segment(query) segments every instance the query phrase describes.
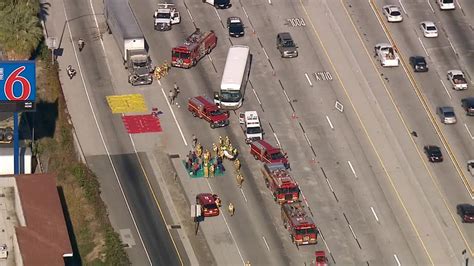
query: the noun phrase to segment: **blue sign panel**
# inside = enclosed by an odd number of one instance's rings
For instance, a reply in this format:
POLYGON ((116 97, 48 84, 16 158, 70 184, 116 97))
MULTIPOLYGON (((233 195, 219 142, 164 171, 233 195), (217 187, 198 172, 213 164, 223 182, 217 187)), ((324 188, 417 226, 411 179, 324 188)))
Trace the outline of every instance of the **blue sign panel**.
POLYGON ((36 101, 36 68, 35 61, 0 61, 0 102, 27 102, 31 103, 36 101))

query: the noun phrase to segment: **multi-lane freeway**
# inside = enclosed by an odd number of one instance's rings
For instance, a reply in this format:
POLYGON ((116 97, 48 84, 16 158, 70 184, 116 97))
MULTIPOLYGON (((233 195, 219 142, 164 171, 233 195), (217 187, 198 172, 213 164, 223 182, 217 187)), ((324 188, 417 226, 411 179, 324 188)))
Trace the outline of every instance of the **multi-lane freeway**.
POLYGON ((58 0, 52 3, 51 21, 47 22, 51 34, 63 35, 64 55, 58 59, 62 67, 73 63, 81 73, 73 80, 63 80, 64 91, 74 126, 86 160, 101 181, 104 200, 108 206, 112 223, 129 247, 127 251, 134 264, 177 265, 199 264, 238 265, 248 261, 253 265, 300 265, 313 263, 315 250, 326 250, 330 263, 390 265, 413 264, 457 264, 473 256, 474 232, 471 224, 463 224, 455 211, 458 203, 472 203, 474 181, 466 170, 466 161, 474 158, 473 145, 474 123, 461 107, 461 99, 473 95, 472 90, 474 36, 472 27, 474 7, 471 0, 457 1, 457 10, 440 11, 435 0, 397 1, 329 1, 283 0, 233 1, 230 9, 218 10, 200 1, 175 1, 183 21, 168 32, 156 32, 153 27, 152 14, 158 2, 130 0, 130 4, 149 45, 149 51, 155 64, 170 60, 170 51, 198 27, 203 30, 214 30, 218 38, 218 46, 194 68, 187 70, 173 68, 169 75, 149 86, 131 87, 127 82, 117 45, 107 32, 101 2, 58 0), (318 245, 295 247, 281 221, 279 206, 275 204, 260 174, 261 164, 251 157, 236 115, 240 110, 255 110, 259 112, 268 141, 285 149, 292 165, 291 173, 300 185, 304 200, 320 231, 318 245), (249 46, 252 54, 252 65, 243 107, 231 115, 231 126, 214 130, 186 110, 187 98, 199 95, 212 95, 219 87, 228 48, 235 43, 249 46), (230 169, 225 176, 208 179, 190 178, 181 161, 189 151, 192 133, 198 136, 199 142, 208 147, 221 136, 229 136, 240 152, 245 180, 242 190, 238 188, 230 169), (104 98, 109 95, 143 93, 149 107, 157 107, 164 113, 160 117, 163 133, 127 135, 119 115, 112 114, 104 98), (203 220, 199 227, 200 235, 196 236, 183 228, 190 220, 189 205, 200 192, 219 193, 225 206, 231 201, 236 207, 236 214, 231 217, 223 208, 220 216, 203 220), (395 46, 401 58, 400 67, 382 68, 373 53, 374 44, 388 42, 395 46), (277 32, 289 31, 298 45, 299 57, 284 60, 275 46, 277 32), (445 77, 448 69, 462 69, 467 75, 470 88, 465 91, 453 91, 445 77), (241 16, 245 26, 245 37, 230 39, 225 23, 228 16, 241 16), (453 106, 459 121, 453 125, 442 125, 435 111, 437 106, 453 106), (382 5, 395 4, 400 6, 404 20, 400 23, 388 23, 382 13, 382 5), (440 146, 445 158, 443 163, 429 164, 422 147, 429 144, 440 146), (425 56, 429 67, 428 73, 414 73, 407 59, 414 55, 425 56), (434 21, 438 27, 439 38, 425 39, 418 24, 425 20, 434 21), (167 93, 176 81, 181 91, 175 106, 168 103, 167 93), (80 53, 75 46, 79 37, 87 40, 86 48, 80 53), (165 181, 171 172, 176 172, 178 182, 171 186, 165 181), (172 154, 171 165, 164 165, 159 154, 172 154), (180 190, 186 200, 177 203, 170 199, 180 190))

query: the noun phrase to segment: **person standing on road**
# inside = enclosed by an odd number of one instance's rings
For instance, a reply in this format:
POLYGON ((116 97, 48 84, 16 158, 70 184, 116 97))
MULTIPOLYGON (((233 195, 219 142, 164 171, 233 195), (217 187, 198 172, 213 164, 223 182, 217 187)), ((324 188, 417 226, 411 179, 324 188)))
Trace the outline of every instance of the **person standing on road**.
POLYGON ((174 86, 173 88, 177 96, 180 92, 180 90, 177 84, 176 83, 175 81, 174 86))
POLYGON ((83 49, 85 45, 85 42, 81 37, 78 41, 79 52, 81 52, 83 49))
POLYGON ((230 202, 229 201, 228 210, 231 216, 233 216, 235 214, 235 210, 234 205, 230 202))
POLYGON ((174 104, 175 98, 176 100, 176 95, 174 91, 175 90, 170 90, 169 93, 169 98, 170 104, 174 104))
POLYGON ((196 147, 198 141, 198 139, 193 133, 192 138, 192 142, 193 148, 197 148, 196 147))

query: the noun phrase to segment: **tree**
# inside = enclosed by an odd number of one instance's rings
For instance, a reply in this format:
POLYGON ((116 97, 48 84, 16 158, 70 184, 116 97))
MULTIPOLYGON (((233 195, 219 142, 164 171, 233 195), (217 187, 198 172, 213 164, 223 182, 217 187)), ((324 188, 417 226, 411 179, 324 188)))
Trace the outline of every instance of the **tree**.
POLYGON ((0 46, 7 54, 9 59, 29 59, 31 56, 33 51, 37 48, 43 37, 43 33, 38 16, 40 9, 39 1, 35 0, 2 0, 0 4, 0 46))

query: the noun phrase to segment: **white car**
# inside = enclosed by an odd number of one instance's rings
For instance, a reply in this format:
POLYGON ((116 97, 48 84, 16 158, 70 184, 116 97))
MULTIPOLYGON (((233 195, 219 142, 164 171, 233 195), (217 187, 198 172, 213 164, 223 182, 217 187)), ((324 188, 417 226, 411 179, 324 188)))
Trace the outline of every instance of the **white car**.
POLYGON ((423 33, 424 37, 429 38, 434 38, 438 37, 438 31, 436 25, 435 26, 434 22, 428 21, 424 21, 420 23, 420 27, 423 33))
POLYGON ((394 5, 385 5, 387 6, 383 6, 383 13, 387 19, 388 22, 401 22, 403 19, 401 11, 399 7, 394 5))
POLYGON ((455 5, 454 0, 437 0, 438 4, 441 10, 453 10, 455 9, 455 5))

